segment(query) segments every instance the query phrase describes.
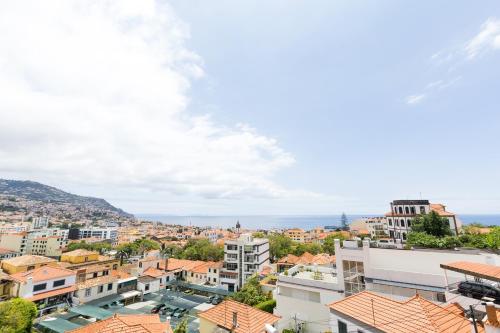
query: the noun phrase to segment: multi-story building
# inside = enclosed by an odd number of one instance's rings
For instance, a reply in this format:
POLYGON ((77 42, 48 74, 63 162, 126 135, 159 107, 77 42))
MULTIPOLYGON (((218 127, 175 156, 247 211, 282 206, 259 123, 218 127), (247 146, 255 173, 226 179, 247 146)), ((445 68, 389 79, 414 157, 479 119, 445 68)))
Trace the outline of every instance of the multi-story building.
POLYGON ((31 270, 19 272, 11 275, 10 276, 13 281, 13 285, 10 291, 11 297, 21 297, 33 301, 37 306, 41 315, 46 311, 56 307, 65 306, 69 305, 75 288, 76 275, 74 271, 58 267, 48 266, 49 265, 36 268, 31 270))
POLYGON ((289 229, 284 232, 284 235, 296 242, 303 243, 305 243, 311 241, 310 235, 304 229, 298 228, 292 228, 294 229, 289 229))
POLYGON ((221 284, 227 287, 229 291, 234 291, 239 290, 250 276, 261 271, 264 267, 269 265, 269 241, 266 239, 253 238, 251 234, 242 234, 238 239, 225 241, 224 248, 224 262, 220 278, 221 284))
POLYGON ((33 217, 32 220, 31 228, 34 229, 38 229, 47 228, 49 225, 50 218, 47 216, 42 216, 38 217, 33 217))
POLYGON ((358 235, 363 234, 367 234, 373 238, 381 238, 389 236, 387 218, 385 217, 364 217, 354 221, 349 225, 349 229, 352 234, 358 235))
POLYGON ((108 228, 92 227, 88 227, 90 228, 72 229, 70 231, 70 239, 80 239, 95 238, 100 239, 104 241, 108 241, 114 245, 118 244, 118 228, 112 227, 108 228))
POLYGON ((28 232, 21 232, 17 233, 0 234, 0 248, 2 248, 21 253, 22 254, 27 254, 28 232))
POLYGON ((369 241, 364 240, 362 246, 358 246, 358 241, 344 241, 341 248, 339 240, 335 240, 335 249, 337 273, 337 277, 346 296, 352 295, 365 290, 376 292, 398 300, 413 296, 416 292, 422 297, 435 302, 447 302, 446 293, 450 285, 464 280, 463 274, 451 271, 445 276, 440 265, 444 263, 464 261, 474 263, 487 263, 494 266, 500 266, 500 256, 492 253, 479 250, 448 250, 422 249, 406 250, 371 247, 369 241))
POLYGON ((67 245, 67 239, 64 239, 63 236, 42 236, 44 237, 28 238, 26 253, 29 254, 45 256, 50 257, 57 257, 61 255, 63 250, 67 245))
POLYGON ((0 248, 0 261, 3 260, 12 258, 20 256, 21 254, 22 253, 18 252, 7 249, 0 248))
POLYGON ((25 222, 12 223, 8 223, 2 222, 4 223, 0 223, 0 234, 4 234, 17 233, 24 232, 29 230, 32 224, 25 222))
POLYGON ((273 313, 281 317, 278 323, 278 331, 289 329, 295 332, 325 332, 329 331, 329 326, 328 322, 329 312, 327 305, 339 299, 343 298, 341 283, 337 280, 337 273, 335 268, 315 265, 299 264, 280 274, 277 280, 274 295, 277 305, 273 313))
POLYGON ((111 275, 101 275, 101 276, 81 281, 76 284, 76 290, 73 296, 73 300, 76 304, 80 304, 88 302, 97 299, 112 295, 117 293, 118 281, 118 277, 111 275))
POLYGON ((394 200, 391 204, 391 211, 386 214, 389 236, 390 238, 406 240, 408 234, 411 230, 411 225, 415 217, 422 214, 427 214, 433 211, 437 213, 440 216, 447 219, 452 233, 456 235, 461 231, 461 222, 454 213, 446 211, 446 206, 439 204, 433 204, 428 201, 430 200, 394 200))

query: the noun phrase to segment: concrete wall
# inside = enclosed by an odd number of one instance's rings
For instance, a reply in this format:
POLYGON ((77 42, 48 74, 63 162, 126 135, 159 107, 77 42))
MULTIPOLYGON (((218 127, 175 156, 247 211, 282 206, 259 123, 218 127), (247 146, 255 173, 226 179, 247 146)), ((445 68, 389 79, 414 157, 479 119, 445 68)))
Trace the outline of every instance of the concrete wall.
POLYGON ((201 333, 212 333, 217 329, 217 325, 203 318, 200 318, 200 322, 199 331, 201 333))
POLYGON ((117 282, 115 281, 116 282, 112 282, 112 289, 108 291, 108 283, 103 284, 103 292, 101 293, 98 292, 99 288, 99 286, 95 286, 90 288, 91 290, 90 296, 85 296, 86 290, 87 289, 81 289, 76 292, 76 297, 77 297, 80 304, 85 303, 90 301, 108 296, 117 293, 117 282))

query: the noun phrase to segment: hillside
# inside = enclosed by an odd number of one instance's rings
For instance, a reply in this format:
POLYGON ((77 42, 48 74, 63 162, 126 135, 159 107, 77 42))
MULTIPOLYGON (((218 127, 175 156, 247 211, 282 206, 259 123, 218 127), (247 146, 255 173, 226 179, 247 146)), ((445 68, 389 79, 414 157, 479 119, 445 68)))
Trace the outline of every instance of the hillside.
POLYGON ((36 182, 30 181, 8 180, 0 179, 0 195, 20 197, 25 199, 44 203, 72 205, 76 207, 84 207, 93 210, 100 210, 112 212, 124 217, 131 217, 132 215, 127 213, 120 209, 115 207, 107 202, 106 200, 99 198, 81 196, 69 193, 53 187, 36 182))

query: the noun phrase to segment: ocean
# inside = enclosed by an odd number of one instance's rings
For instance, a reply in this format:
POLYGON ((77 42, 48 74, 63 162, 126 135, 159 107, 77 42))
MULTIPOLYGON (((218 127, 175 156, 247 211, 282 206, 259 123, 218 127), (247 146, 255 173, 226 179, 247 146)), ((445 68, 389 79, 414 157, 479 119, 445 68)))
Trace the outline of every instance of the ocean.
MULTIPOLYGON (((293 216, 178 216, 162 215, 144 214, 135 216, 140 219, 159 222, 167 224, 201 226, 208 226, 226 228, 234 227, 238 220, 242 228, 254 230, 261 229, 277 229, 292 228, 296 227, 308 230, 318 226, 322 227, 327 226, 340 226, 341 215, 315 215, 293 216)), ((495 225, 500 226, 500 214, 490 215, 465 215, 459 215, 459 219, 465 224, 477 222, 486 225, 495 225)), ((349 222, 353 221, 362 217, 374 216, 376 215, 347 215, 349 222)))

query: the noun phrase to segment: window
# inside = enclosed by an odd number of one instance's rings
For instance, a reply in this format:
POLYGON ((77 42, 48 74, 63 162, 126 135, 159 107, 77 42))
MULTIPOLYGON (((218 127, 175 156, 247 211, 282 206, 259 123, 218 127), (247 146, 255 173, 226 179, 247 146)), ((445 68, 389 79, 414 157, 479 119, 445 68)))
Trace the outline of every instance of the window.
POLYGON ((410 227, 411 227, 411 222, 409 219, 407 222, 407 226, 410 227))
POLYGON ((403 212, 403 211, 402 207, 399 207, 399 213, 402 214, 403 212))
POLYGON ((339 320, 338 321, 338 327, 339 333, 348 333, 347 326, 347 324, 339 320))
POLYGON ((142 268, 142 262, 139 262, 139 268, 142 268))
POLYGON ((420 206, 420 214, 425 214, 425 207, 424 206, 420 206))
POLYGON ((444 293, 438 292, 436 295, 437 301, 442 302, 446 302, 446 298, 444 293))
POLYGON ((93 278, 97 278, 98 274, 99 273, 95 272, 93 274, 93 278))
POLYGON ((87 255, 84 259, 85 262, 88 262, 88 258, 87 255))
POLYGON ((109 291, 112 290, 113 284, 111 283, 109 283, 107 287, 108 292, 109 291))
POLYGON ((170 279, 170 276, 167 276, 166 279, 167 283, 170 279))
POLYGON ((98 293, 102 293, 104 290, 104 286, 102 285, 101 284, 98 288, 98 293))
POLYGON ((412 206, 411 209, 411 214, 413 214, 414 216, 415 212, 415 207, 412 206))
POLYGON ((401 223, 401 227, 405 227, 405 222, 402 218, 401 223))
POLYGON ((213 272, 216 273, 217 273, 217 269, 214 269, 213 272))
POLYGON ((46 283, 41 283, 43 284, 38 284, 33 286, 33 290, 34 292, 44 290, 46 289, 47 285, 46 283))
POLYGON ((57 287, 61 286, 65 284, 65 279, 61 279, 63 280, 57 280, 53 282, 53 287, 57 287))
POLYGON ((150 289, 150 285, 149 284, 145 284, 145 291, 148 291, 150 289))
POLYGON ((389 226, 392 226, 392 219, 389 219, 389 226))
POLYGON ((87 288, 86 290, 85 288, 85 297, 87 297, 91 296, 91 288, 87 288))
POLYGON ((405 207, 405 213, 408 214, 409 214, 409 207, 405 207))

